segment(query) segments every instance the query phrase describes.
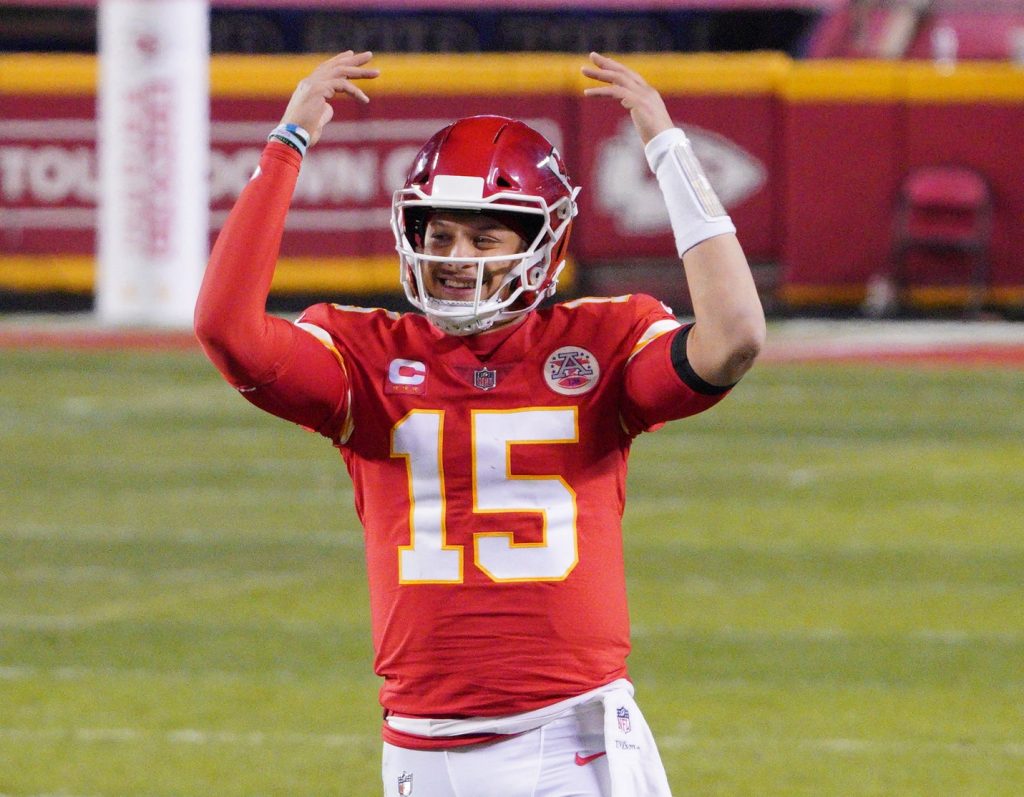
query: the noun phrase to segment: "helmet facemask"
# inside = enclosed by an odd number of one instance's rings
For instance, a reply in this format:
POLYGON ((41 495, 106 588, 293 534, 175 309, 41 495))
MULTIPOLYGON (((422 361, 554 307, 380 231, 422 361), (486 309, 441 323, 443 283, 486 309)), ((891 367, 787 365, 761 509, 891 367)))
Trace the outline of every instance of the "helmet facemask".
POLYGON ((564 245, 560 247, 575 212, 575 191, 551 208, 539 197, 508 197, 496 196, 485 202, 440 205, 414 188, 396 191, 392 221, 401 263, 400 277, 407 299, 437 327, 450 335, 472 335, 511 321, 533 310, 541 301, 555 292, 558 276, 564 266, 564 245), (526 228, 538 229, 520 253, 477 257, 430 255, 423 253, 423 232, 431 211, 467 211, 495 217, 516 231, 526 228), (438 264, 447 264, 469 272, 466 276, 475 279, 474 298, 466 301, 439 298, 431 295, 427 288, 426 271, 438 264), (495 289, 487 296, 490 269, 511 262, 512 266, 495 289), (554 264, 551 259, 557 253, 563 256, 554 264), (501 199, 512 199, 516 204, 507 204, 501 199), (514 223, 510 213, 522 218, 514 223))
POLYGON ((408 300, 442 331, 455 335, 471 335, 511 321, 533 310, 542 300, 554 293, 564 261, 579 189, 570 185, 558 152, 543 136, 521 122, 497 115, 462 118, 433 136, 417 155, 404 187, 394 193, 391 223, 400 260, 400 279, 408 300), (427 254, 424 234, 429 216, 441 212, 476 214, 492 217, 519 234, 525 245, 521 252, 480 257, 453 257, 427 254), (456 300, 431 296, 427 271, 447 267, 453 268, 452 277, 476 279, 472 299, 456 300), (491 277, 496 267, 510 263, 514 264, 494 288, 491 277))

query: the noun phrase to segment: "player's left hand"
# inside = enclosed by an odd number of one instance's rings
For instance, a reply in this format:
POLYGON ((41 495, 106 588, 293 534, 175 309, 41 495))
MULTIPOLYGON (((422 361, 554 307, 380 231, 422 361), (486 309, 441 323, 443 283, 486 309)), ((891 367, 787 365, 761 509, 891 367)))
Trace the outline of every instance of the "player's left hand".
POLYGON ((619 100, 623 107, 630 111, 631 118, 644 144, 658 134, 674 126, 662 98, 656 89, 647 84, 638 73, 611 58, 592 51, 590 58, 593 66, 584 66, 580 69, 584 75, 607 85, 585 89, 583 95, 593 97, 611 97, 619 100))

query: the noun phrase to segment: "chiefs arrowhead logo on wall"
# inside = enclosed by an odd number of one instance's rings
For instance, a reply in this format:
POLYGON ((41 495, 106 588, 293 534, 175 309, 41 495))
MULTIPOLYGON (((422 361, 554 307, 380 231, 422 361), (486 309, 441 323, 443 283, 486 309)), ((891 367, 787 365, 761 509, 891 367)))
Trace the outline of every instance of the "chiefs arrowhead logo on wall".
MULTIPOLYGON (((616 232, 628 236, 668 233, 671 227, 657 181, 647 165, 642 149, 638 144, 632 123, 626 119, 614 137, 606 140, 599 150, 596 161, 596 202, 601 211, 608 214, 614 221, 616 232)), ((695 153, 723 205, 729 210, 759 191, 766 181, 766 168, 758 159, 726 137, 698 127, 681 126, 689 138, 695 153)))

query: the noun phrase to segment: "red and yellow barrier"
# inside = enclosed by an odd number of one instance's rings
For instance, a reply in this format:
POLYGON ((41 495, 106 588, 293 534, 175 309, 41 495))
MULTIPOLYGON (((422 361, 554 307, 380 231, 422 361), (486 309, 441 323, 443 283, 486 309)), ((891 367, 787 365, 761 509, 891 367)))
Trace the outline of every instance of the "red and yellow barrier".
MULTIPOLYGON (((637 55, 624 58, 661 90, 674 117, 687 127, 728 205, 752 260, 779 262, 781 297, 793 305, 860 302, 866 283, 890 258, 893 208, 899 182, 910 168, 927 163, 958 162, 984 173, 995 197, 990 299, 1005 305, 1024 301, 1024 71, 1007 64, 965 63, 947 74, 924 62, 796 61, 775 53, 734 55, 637 55)), ((382 77, 368 87, 370 106, 343 105, 323 142, 313 150, 293 207, 275 290, 282 292, 379 292, 395 290, 397 277, 387 208, 411 156, 431 132, 454 118, 475 113, 499 113, 531 120, 562 149, 574 180, 584 186, 573 246, 575 259, 586 264, 673 258, 672 238, 626 114, 614 103, 582 98, 581 56, 516 53, 512 55, 378 56, 382 77)), ((0 289, 91 291, 95 235, 95 58, 85 56, 0 55, 0 289)), ((212 228, 215 232, 255 163, 255 156, 297 81, 322 57, 215 57, 211 61, 212 228)), ((921 286, 924 301, 943 301, 943 290, 921 286)))

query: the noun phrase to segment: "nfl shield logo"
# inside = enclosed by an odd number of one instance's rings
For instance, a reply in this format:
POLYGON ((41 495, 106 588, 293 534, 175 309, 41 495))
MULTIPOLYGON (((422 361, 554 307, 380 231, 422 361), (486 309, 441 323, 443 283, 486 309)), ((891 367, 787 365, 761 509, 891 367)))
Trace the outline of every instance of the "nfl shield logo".
POLYGON ((624 733, 629 733, 631 729, 630 717, 628 709, 624 707, 619 707, 616 711, 618 727, 624 733))
POLYGON ((492 390, 496 385, 496 371, 485 368, 474 370, 473 379, 473 383, 476 388, 483 390, 492 390))
POLYGON ((413 788, 413 775, 404 771, 398 778, 398 794, 402 797, 406 797, 412 794, 413 788))

